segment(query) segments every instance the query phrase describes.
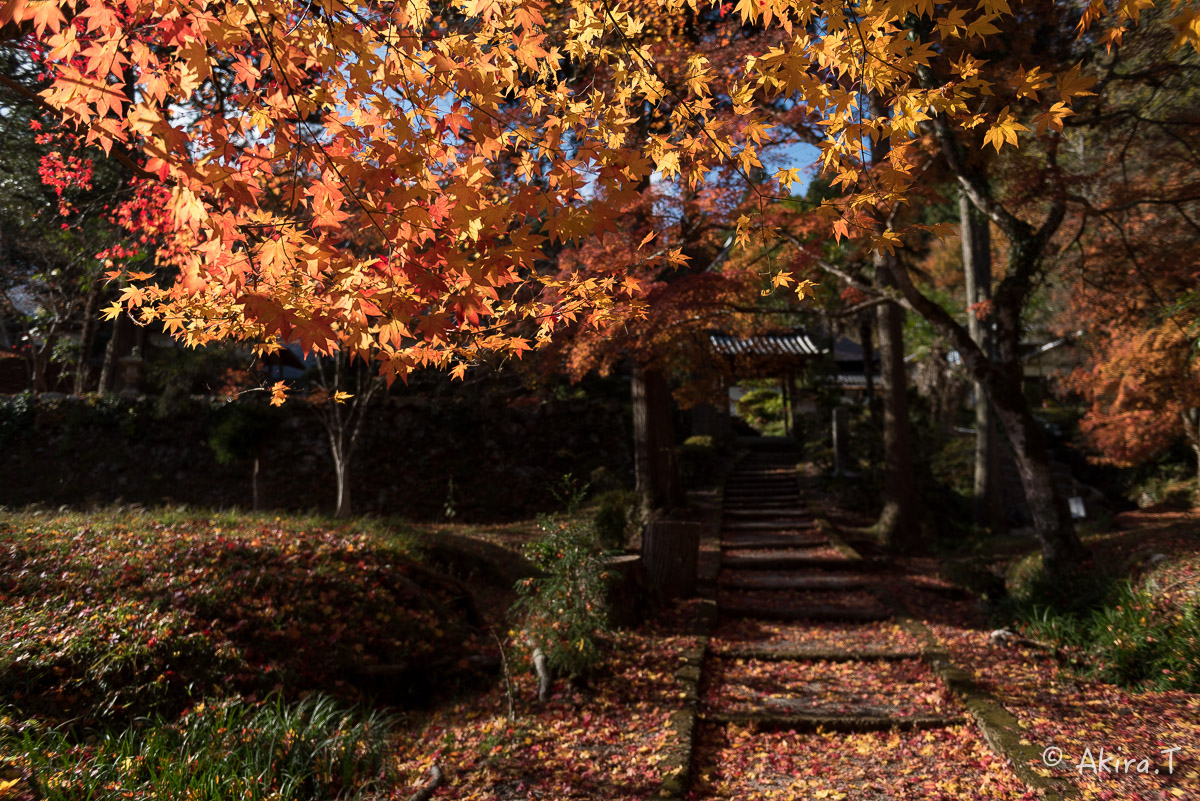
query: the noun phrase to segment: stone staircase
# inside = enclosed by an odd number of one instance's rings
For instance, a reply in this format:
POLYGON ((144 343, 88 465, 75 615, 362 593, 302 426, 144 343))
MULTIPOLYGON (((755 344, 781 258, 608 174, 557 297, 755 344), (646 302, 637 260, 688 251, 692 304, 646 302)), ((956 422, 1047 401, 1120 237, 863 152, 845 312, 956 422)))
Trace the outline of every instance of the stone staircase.
POLYGON ((949 701, 941 703, 937 678, 923 661, 918 644, 897 644, 891 609, 881 590, 880 566, 863 559, 808 507, 797 470, 798 452, 776 449, 748 454, 728 476, 724 496, 720 570, 717 585, 718 628, 704 670, 701 715, 708 726, 753 725, 759 729, 840 732, 929 729, 962 724, 964 714, 949 701))

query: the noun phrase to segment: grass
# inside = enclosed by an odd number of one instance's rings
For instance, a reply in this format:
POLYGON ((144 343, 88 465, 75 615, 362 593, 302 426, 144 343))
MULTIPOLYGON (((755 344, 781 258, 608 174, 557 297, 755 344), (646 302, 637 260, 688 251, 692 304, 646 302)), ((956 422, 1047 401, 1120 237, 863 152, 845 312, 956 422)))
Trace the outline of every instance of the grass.
POLYGON ((191 801, 356 799, 384 788, 391 778, 388 764, 392 718, 345 706, 326 696, 315 696, 292 704, 275 697, 260 705, 238 700, 194 707, 176 720, 140 720, 122 730, 94 732, 82 740, 60 729, 18 725, 6 720, 0 730, 0 741, 9 767, 24 774, 26 787, 48 801, 119 797, 127 799, 187 799, 191 801))

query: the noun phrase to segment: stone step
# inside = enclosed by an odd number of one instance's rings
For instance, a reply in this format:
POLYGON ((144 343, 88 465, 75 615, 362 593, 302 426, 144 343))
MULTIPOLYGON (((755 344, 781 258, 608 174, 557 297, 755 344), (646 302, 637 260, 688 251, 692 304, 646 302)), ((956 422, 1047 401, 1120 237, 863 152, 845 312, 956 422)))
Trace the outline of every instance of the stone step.
POLYGON ((770 517, 774 519, 787 519, 791 517, 799 517, 812 520, 813 514, 801 505, 789 508, 779 509, 726 509, 724 513, 726 517, 735 517, 739 519, 744 519, 760 517, 770 517))
POLYGON ((828 574, 808 575, 774 575, 747 571, 740 574, 724 571, 725 575, 719 577, 719 584, 723 587, 734 589, 779 590, 823 590, 858 589, 878 584, 878 577, 857 574, 851 575, 828 574))
POLYGON ((770 519, 765 520, 745 519, 727 520, 722 522, 722 528, 726 530, 754 531, 788 529, 810 529, 815 527, 815 519, 810 517, 790 521, 770 519))
POLYGON ((727 537, 722 539, 720 546, 724 550, 745 549, 762 549, 766 550, 775 549, 791 549, 824 545, 828 544, 829 540, 824 535, 816 534, 807 537, 801 534, 793 534, 774 537, 761 536, 757 537, 727 537))
POLYGON ((865 650, 828 649, 814 648, 773 648, 767 647, 749 647, 726 650, 720 653, 721 658, 745 659, 749 660, 802 662, 809 661, 846 662, 899 661, 920 659, 923 655, 918 651, 901 651, 877 649, 865 650))
POLYGON ((862 569, 864 565, 860 560, 852 560, 842 556, 817 556, 787 555, 776 553, 766 552, 761 556, 748 557, 744 556, 723 555, 721 563, 724 568, 759 570, 796 570, 800 569, 843 570, 862 569))
POLYGON ((706 720, 718 724, 752 725, 763 730, 785 730, 805 732, 825 731, 847 733, 896 730, 908 731, 937 729, 963 725, 964 719, 960 716, 926 715, 899 716, 845 715, 830 715, 808 714, 782 715, 765 712, 737 712, 733 713, 711 713, 703 715, 706 720))
POLYGON ((846 607, 810 605, 806 606, 799 605, 786 607, 727 602, 719 605, 719 613, 724 616, 751 618, 760 620, 840 622, 851 623, 874 622, 889 619, 892 613, 881 607, 846 607))

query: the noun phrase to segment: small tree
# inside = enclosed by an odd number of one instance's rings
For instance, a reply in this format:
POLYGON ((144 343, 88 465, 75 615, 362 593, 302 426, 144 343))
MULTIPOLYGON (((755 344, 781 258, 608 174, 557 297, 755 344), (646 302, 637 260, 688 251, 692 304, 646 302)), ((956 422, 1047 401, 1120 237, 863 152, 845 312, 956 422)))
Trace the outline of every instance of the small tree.
POLYGON ((362 359, 354 360, 342 350, 330 356, 317 358, 315 368, 310 372, 316 388, 308 395, 310 407, 319 419, 327 434, 336 473, 337 495, 335 514, 339 517, 349 516, 351 512, 351 497, 349 467, 372 401, 385 390, 384 381, 362 359))

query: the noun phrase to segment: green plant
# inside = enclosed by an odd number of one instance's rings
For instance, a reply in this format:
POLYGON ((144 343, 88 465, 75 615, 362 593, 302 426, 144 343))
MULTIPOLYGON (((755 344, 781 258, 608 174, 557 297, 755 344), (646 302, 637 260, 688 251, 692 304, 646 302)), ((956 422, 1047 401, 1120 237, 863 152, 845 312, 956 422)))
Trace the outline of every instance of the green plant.
POLYGON ((122 731, 95 733, 81 740, 62 729, 48 729, 30 725, 0 728, 0 744, 8 761, 30 768, 46 801, 125 797, 217 801, 229 799, 300 801, 337 798, 355 799, 384 790, 388 777, 388 738, 394 721, 387 716, 342 706, 326 696, 314 696, 292 704, 276 696, 257 706, 240 699, 209 705, 201 704, 174 721, 141 719, 122 731))
POLYGON ((1185 465, 1176 463, 1162 466, 1146 478, 1132 487, 1128 494, 1129 499, 1142 508, 1158 505, 1165 505, 1171 508, 1189 508, 1195 499, 1196 491, 1195 478, 1190 468, 1185 465))
POLYGON ((457 515, 457 504, 453 477, 449 477, 447 485, 447 490, 445 499, 443 503, 443 516, 448 520, 453 520, 457 515))
POLYGON ((219 421, 210 434, 209 443, 218 461, 223 464, 247 461, 252 461, 251 483, 252 495, 252 508, 257 509, 259 505, 259 494, 258 479, 262 457, 268 445, 276 435, 280 420, 278 411, 264 404, 248 401, 236 401, 229 404, 222 410, 219 421))
POLYGON ((531 651, 540 648, 545 655, 551 670, 568 675, 585 675, 596 667, 602 659, 602 640, 609 627, 606 591, 607 576, 593 524, 544 517, 540 523, 543 534, 524 547, 524 554, 543 575, 524 579, 515 585, 519 597, 513 610, 523 618, 522 641, 531 651))
POLYGON ((566 473, 554 484, 550 486, 550 492, 559 505, 563 507, 567 515, 573 514, 585 497, 590 486, 590 482, 577 478, 571 473, 566 473))
POLYGON ((707 486, 716 480, 720 454, 711 436, 693 436, 685 440, 678 450, 678 465, 685 483, 690 486, 707 486))
POLYGON ((630 529, 634 525, 637 514, 638 504, 637 494, 627 490, 614 490, 599 496, 597 508, 592 521, 598 544, 605 551, 615 551, 624 548, 628 542, 630 529))
POLYGON ((0 443, 7 443, 32 432, 33 425, 35 418, 36 398, 31 391, 26 390, 5 399, 0 399, 0 443))

